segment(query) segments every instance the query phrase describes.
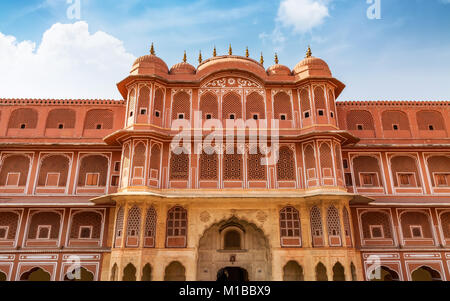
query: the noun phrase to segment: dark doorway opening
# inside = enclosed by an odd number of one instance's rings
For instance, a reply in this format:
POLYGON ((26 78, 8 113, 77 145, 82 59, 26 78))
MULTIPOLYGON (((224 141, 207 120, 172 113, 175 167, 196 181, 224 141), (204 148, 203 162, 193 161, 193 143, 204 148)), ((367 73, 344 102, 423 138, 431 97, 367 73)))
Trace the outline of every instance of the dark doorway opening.
POLYGON ((248 273, 245 269, 238 267, 227 267, 220 270, 219 271, 217 275, 217 281, 222 281, 220 282, 228 281, 232 281, 245 282, 249 281, 248 277, 248 273))

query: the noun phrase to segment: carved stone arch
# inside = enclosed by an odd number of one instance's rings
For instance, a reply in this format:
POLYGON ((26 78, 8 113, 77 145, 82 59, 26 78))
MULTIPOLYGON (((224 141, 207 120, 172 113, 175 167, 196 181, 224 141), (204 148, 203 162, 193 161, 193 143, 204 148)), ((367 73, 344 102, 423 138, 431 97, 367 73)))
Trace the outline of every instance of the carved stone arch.
MULTIPOLYGON (((38 234, 38 228, 40 221, 34 221, 33 219, 36 215, 48 213, 55 214, 59 216, 59 220, 54 220, 58 222, 57 224, 51 224, 51 226, 58 226, 55 231, 52 227, 48 233, 49 239, 60 239, 61 235, 62 226, 63 220, 63 213, 57 210, 47 209, 40 209, 42 210, 37 210, 31 213, 28 218, 29 220, 27 227, 27 231, 26 235, 27 239, 36 239, 38 234)), ((47 226, 50 221, 47 216, 46 222, 45 220, 47 226)))
POLYGON ((408 214, 416 214, 421 215, 426 217, 426 224, 420 223, 417 216, 413 219, 414 225, 420 226, 422 227, 421 232, 422 238, 431 239, 435 240, 435 235, 433 227, 433 223, 432 218, 429 212, 425 210, 415 209, 408 209, 401 212, 398 216, 399 221, 402 235, 402 237, 409 239, 414 239, 412 231, 414 231, 410 228, 406 227, 407 225, 412 226, 412 221, 408 222, 404 221, 404 216, 408 214), (422 226, 426 226, 425 230, 422 226))
MULTIPOLYGON (((37 186, 45 186, 45 181, 47 180, 41 178, 42 167, 45 160, 49 158, 54 156, 57 157, 63 157, 67 159, 67 169, 65 177, 65 185, 61 185, 60 187, 68 187, 70 175, 70 172, 72 168, 72 156, 69 155, 64 153, 49 153, 42 156, 39 161, 39 166, 37 174, 38 174, 37 181, 37 186)), ((58 179, 58 185, 59 187, 59 183, 60 179, 58 179)))
POLYGON ((80 237, 79 232, 76 230, 80 231, 80 226, 92 226, 90 238, 95 239, 101 239, 103 231, 103 226, 105 219, 104 213, 100 211, 92 209, 83 209, 75 212, 72 212, 70 216, 69 233, 69 239, 76 239, 80 237), (95 220, 91 220, 88 222, 80 223, 82 222, 75 220, 76 216, 79 216, 83 214, 90 214, 99 215, 100 217, 99 223, 97 225, 95 220))
POLYGON ((82 154, 79 158, 78 166, 77 171, 77 187, 83 186, 85 185, 80 185, 81 178, 82 172, 81 174, 81 169, 83 165, 83 160, 89 157, 102 157, 106 159, 106 165, 105 172, 103 176, 100 174, 98 181, 99 185, 97 186, 106 186, 109 182, 109 168, 111 164, 111 160, 110 156, 102 153, 91 153, 87 154, 82 154), (100 184, 104 183, 104 185, 100 184))
POLYGON ((10 172, 20 173, 19 177, 16 177, 16 179, 11 179, 15 181, 17 179, 18 186, 27 186, 28 179, 33 162, 33 155, 26 153, 9 153, 1 157, 0 166, 0 186, 8 186, 8 176, 10 172), (5 170, 6 161, 10 158, 18 157, 19 162, 14 162, 15 160, 9 164, 7 164, 11 166, 6 166, 9 169, 5 170), (24 161, 20 161, 19 157, 25 157, 28 162, 24 161))

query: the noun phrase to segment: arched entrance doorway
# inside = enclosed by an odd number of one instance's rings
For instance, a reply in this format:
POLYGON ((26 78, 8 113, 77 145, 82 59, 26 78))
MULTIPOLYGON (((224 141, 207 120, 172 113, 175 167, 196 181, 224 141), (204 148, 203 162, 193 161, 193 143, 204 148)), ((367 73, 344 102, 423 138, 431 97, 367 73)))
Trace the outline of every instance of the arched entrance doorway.
POLYGON ((397 273, 389 268, 384 266, 381 266, 373 270, 369 276, 369 280, 372 281, 399 281, 399 277, 397 273))
POLYGON ((51 279, 50 273, 47 272, 41 268, 37 267, 36 267, 34 268, 33 268, 27 272, 23 273, 20 278, 20 280, 25 281, 50 281, 51 279))
POLYGON ((272 279, 271 270, 271 254, 268 240, 261 229, 254 224, 233 217, 213 225, 205 231, 199 242, 198 253, 197 281, 212 281, 225 279, 224 274, 228 273, 228 280, 243 281, 267 281, 272 279))
POLYGON ((414 271, 412 274, 412 281, 442 281, 442 279, 440 273, 427 266, 422 266, 414 271))
POLYGON ((249 281, 248 277, 248 273, 245 269, 238 267, 225 267, 227 268, 220 269, 218 273, 217 274, 217 281, 235 281, 244 282, 249 281))

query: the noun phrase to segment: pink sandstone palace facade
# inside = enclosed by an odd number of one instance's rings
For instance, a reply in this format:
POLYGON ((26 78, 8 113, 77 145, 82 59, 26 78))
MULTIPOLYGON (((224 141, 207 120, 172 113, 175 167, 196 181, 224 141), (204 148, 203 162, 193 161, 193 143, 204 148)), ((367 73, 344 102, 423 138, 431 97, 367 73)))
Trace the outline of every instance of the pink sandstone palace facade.
MULTIPOLYGON (((265 70, 262 61, 239 55, 215 55, 194 67, 184 60, 169 69, 163 60, 156 56, 152 47, 151 54, 136 59, 129 75, 117 85, 124 100, 68 100, 0 99, 0 280, 69 280, 75 269, 83 280, 189 280, 215 280, 224 273, 234 280, 329 280, 363 281, 373 279, 401 281, 422 280, 449 280, 450 274, 450 102, 382 101, 366 102, 337 100, 345 85, 333 77, 326 62, 308 53, 292 70, 277 63, 265 70), (261 164, 262 153, 252 153, 246 130, 243 145, 234 140, 225 147, 241 151, 231 152, 177 154, 171 151, 170 142, 179 132, 172 127, 175 120, 188 122, 193 131, 203 127, 203 137, 213 130, 206 124, 210 120, 268 120, 267 129, 276 119, 279 125, 278 162, 266 165, 261 164), (201 110, 202 123, 194 125, 194 114, 201 110)), ((189 143, 193 147, 199 143, 193 139, 189 143)))

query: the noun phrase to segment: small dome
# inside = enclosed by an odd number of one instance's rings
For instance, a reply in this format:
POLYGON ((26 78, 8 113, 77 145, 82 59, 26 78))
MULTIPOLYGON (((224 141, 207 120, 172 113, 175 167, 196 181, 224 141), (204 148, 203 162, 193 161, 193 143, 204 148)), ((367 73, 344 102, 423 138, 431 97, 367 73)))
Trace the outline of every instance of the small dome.
POLYGON ((132 73, 142 74, 161 73, 167 74, 168 72, 168 68, 165 62, 161 59, 155 55, 151 54, 139 57, 134 63, 131 72, 132 73))
POLYGON ((174 65, 170 70, 170 74, 195 74, 196 72, 196 68, 188 63, 186 62, 182 62, 174 65))
POLYGON ((271 66, 267 69, 267 73, 271 76, 272 75, 291 75, 291 71, 287 66, 279 64, 274 64, 276 65, 271 66))
POLYGON ((312 56, 308 57, 307 57, 296 65, 293 71, 295 75, 306 72, 308 72, 310 76, 315 76, 332 77, 332 75, 328 65, 324 60, 312 56))

